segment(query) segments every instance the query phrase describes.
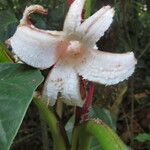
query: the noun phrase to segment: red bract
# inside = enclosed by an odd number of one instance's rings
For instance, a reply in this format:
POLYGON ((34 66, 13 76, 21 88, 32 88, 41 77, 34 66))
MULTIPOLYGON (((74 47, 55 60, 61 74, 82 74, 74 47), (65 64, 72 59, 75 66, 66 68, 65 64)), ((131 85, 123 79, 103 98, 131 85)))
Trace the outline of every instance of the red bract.
POLYGON ((91 82, 89 82, 89 88, 88 92, 86 96, 86 100, 82 108, 81 107, 77 107, 76 110, 76 123, 80 122, 81 120, 81 122, 87 120, 89 117, 88 112, 89 114, 89 109, 91 108, 93 99, 94 89, 94 84, 91 82))

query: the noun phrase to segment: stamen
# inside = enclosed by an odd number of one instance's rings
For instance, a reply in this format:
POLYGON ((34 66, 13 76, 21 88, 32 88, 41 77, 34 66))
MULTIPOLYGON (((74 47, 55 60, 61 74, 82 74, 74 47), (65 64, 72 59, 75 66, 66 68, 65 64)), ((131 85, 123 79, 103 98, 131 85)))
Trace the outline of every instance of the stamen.
POLYGON ((75 51, 81 47, 81 45, 79 41, 70 41, 69 43, 71 44, 69 45, 67 50, 70 51, 75 51))
POLYGON ((65 57, 65 58, 67 57, 72 58, 80 56, 81 53, 81 56, 83 52, 82 51, 84 50, 83 47, 79 41, 61 41, 58 46, 57 50, 57 54, 59 58, 62 57, 60 58, 65 57))

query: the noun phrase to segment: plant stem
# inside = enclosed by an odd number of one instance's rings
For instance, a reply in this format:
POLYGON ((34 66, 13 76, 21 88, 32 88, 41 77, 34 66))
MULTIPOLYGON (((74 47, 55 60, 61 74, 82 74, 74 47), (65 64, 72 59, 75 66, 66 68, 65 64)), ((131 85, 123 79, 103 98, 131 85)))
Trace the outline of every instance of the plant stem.
POLYGON ((78 148, 78 144, 79 138, 78 140, 79 136, 79 128, 74 128, 72 133, 71 146, 71 150, 77 150, 78 148))
POLYGON ((76 119, 75 124, 77 124, 81 121, 84 121, 88 119, 88 116, 89 110, 92 104, 94 91, 94 84, 91 82, 89 82, 89 88, 87 96, 84 104, 82 108, 78 107, 76 109, 76 119))
POLYGON ((134 118, 134 87, 133 89, 134 80, 132 77, 129 85, 130 89, 129 87, 130 93, 130 97, 129 98, 131 101, 131 111, 130 124, 130 135, 131 135, 130 139, 131 143, 130 144, 132 148, 134 144, 134 137, 133 139, 134 133, 133 134, 134 130, 134 126, 133 128, 134 118))
POLYGON ((47 133, 48 129, 47 131, 47 126, 43 119, 42 115, 39 111, 41 125, 41 129, 42 139, 43 146, 43 150, 49 150, 49 146, 48 135, 48 131, 47 133))
MULTIPOLYGON (((77 149, 88 150, 90 150, 90 145, 92 136, 93 137, 95 137, 101 146, 103 150, 126 150, 126 146, 124 144, 116 134, 114 131, 101 121, 99 120, 88 120, 81 124, 76 127, 75 127, 73 136, 72 141, 73 146, 77 147, 77 149), (78 139, 78 143, 77 141, 78 139)), ((71 150, 75 150, 73 147, 71 150)))
POLYGON ((86 133, 82 132, 82 130, 80 130, 80 138, 79 145, 79 149, 82 148, 82 150, 90 150, 91 143, 92 139, 92 135, 88 134, 89 133, 85 134, 86 133))
POLYGON ((58 120, 55 115, 52 111, 53 110, 49 110, 47 106, 41 99, 35 98, 33 100, 39 111, 41 115, 41 116, 43 119, 48 125, 53 139, 54 145, 55 150, 65 150, 69 149, 69 145, 67 137, 64 129, 61 125, 61 124, 58 120))
POLYGON ((76 126, 73 131, 72 138, 72 145, 71 150, 76 150, 81 148, 83 150, 90 150, 91 136, 92 135, 87 135, 82 132, 80 126, 76 126), (82 140, 79 140, 80 139, 82 140))
POLYGON ((56 108, 56 112, 60 119, 61 117, 62 119, 63 109, 63 102, 62 101, 58 99, 57 101, 56 108))
POLYGON ((120 88, 119 86, 119 90, 118 88, 116 95, 117 94, 116 100, 115 101, 112 106, 111 105, 110 111, 112 115, 116 122, 116 120, 117 120, 120 108, 120 106, 123 100, 123 97, 128 88, 129 87, 125 84, 123 84, 120 88))

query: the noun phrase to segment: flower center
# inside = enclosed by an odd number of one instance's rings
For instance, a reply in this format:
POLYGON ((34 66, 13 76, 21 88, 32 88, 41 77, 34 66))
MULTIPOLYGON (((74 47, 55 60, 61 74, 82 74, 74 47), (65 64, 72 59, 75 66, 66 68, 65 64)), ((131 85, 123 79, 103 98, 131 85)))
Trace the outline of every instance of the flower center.
POLYGON ((58 54, 58 57, 65 58, 73 58, 71 59, 81 57, 84 51, 84 46, 78 41, 71 41, 65 40, 67 41, 61 41, 58 46, 57 50, 58 54))
POLYGON ((75 54, 80 53, 80 49, 81 45, 79 41, 70 41, 68 46, 67 51, 67 52, 71 53, 70 52, 75 54))

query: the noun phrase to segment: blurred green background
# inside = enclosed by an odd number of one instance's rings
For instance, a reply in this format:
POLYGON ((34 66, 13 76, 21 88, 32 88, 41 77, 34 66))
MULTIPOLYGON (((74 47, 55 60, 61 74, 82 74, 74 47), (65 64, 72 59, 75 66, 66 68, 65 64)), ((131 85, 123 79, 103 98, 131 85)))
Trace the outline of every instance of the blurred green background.
MULTIPOLYGON (((100 8, 105 5, 110 5, 115 8, 116 11, 113 23, 109 29, 97 44, 100 50, 114 52, 121 52, 134 51, 136 57, 138 61, 134 75, 129 80, 119 84, 120 85, 106 87, 102 85, 95 85, 94 103, 92 109, 91 107, 90 115, 101 119, 104 121, 114 129, 125 143, 132 149, 137 150, 148 150, 150 147, 150 100, 150 30, 150 0, 92 0, 92 13, 96 12, 100 8)), ((48 9, 48 15, 33 14, 31 17, 33 24, 37 27, 42 29, 57 30, 62 30, 64 19, 68 9, 67 0, 0 0, 0 43, 4 43, 9 38, 13 35, 20 20, 25 7, 34 4, 40 4, 48 9)), ((37 111, 35 107, 31 104, 17 136, 11 148, 13 150, 42 150, 41 133, 37 111)), ((73 110, 70 106, 69 108, 65 106, 67 111, 64 112, 64 116, 63 123, 65 124, 71 115, 73 110)), ((92 150, 100 150, 100 147, 98 147, 96 141, 93 140, 92 150)))

